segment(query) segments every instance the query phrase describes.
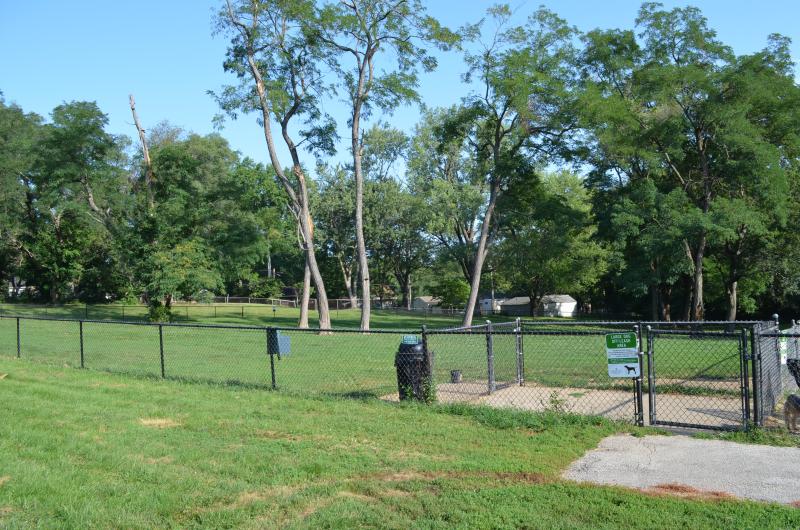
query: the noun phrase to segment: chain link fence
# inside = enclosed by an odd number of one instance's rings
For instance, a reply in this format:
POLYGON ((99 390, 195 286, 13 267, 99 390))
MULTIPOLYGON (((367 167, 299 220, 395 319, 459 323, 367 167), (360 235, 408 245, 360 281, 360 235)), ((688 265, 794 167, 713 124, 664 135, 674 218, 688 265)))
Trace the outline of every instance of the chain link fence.
POLYGON ((452 328, 361 331, 357 329, 322 330, 239 325, 155 323, 0 315, 0 355, 59 365, 166 378, 261 387, 305 395, 323 394, 344 397, 370 397, 393 401, 411 396, 430 401, 600 416, 634 423, 727 429, 746 429, 751 424, 763 425, 780 412, 780 403, 797 386, 785 359, 800 359, 800 327, 794 323, 788 334, 779 332, 777 322, 623 322, 517 321, 452 328), (608 335, 631 337, 631 351, 625 365, 613 367, 607 344, 608 335))

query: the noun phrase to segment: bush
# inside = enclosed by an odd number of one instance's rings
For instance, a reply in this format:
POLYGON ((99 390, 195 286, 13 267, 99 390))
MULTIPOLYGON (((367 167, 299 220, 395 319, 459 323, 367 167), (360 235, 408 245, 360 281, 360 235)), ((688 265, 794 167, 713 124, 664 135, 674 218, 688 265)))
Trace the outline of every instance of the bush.
POLYGON ((159 301, 153 301, 149 304, 148 315, 148 320, 151 322, 172 322, 172 315, 170 309, 165 306, 159 301))
POLYGON ((283 283, 276 278, 259 278, 249 283, 250 296, 261 298, 280 298, 283 293, 283 283))
POLYGON ((204 289, 192 296, 192 299, 198 303, 209 304, 213 303, 214 299, 214 294, 210 291, 204 289))

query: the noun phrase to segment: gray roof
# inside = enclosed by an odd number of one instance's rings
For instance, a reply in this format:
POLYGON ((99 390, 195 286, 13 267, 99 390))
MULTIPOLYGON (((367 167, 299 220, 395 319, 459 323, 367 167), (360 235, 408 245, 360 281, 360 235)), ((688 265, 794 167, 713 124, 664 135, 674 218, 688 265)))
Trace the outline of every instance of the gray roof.
MULTIPOLYGON (((569 295, 546 295, 541 298, 541 303, 576 303, 576 300, 569 295)), ((518 297, 515 297, 502 302, 501 306, 530 305, 530 298, 526 296, 522 296, 518 297)))
POLYGON ((437 304, 441 302, 442 301, 438 298, 433 296, 423 295, 425 296, 419 296, 414 299, 416 300, 420 300, 424 302, 429 303, 437 304))
POLYGON ((530 298, 526 296, 524 297, 516 297, 506 300, 501 304, 502 306, 509 305, 509 306, 516 305, 526 305, 530 304, 530 298))
POLYGON ((577 302, 574 298, 569 295, 562 294, 560 295, 547 295, 542 298, 542 303, 575 303, 577 302))

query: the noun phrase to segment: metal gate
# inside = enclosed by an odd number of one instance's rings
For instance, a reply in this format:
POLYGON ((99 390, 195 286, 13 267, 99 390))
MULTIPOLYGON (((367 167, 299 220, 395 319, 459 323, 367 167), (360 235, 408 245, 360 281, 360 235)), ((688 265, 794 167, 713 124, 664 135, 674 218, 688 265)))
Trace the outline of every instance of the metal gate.
POLYGON ((680 330, 649 330, 647 352, 647 375, 649 424, 656 425, 724 430, 738 430, 747 428, 750 418, 750 398, 746 331, 736 332, 680 330))

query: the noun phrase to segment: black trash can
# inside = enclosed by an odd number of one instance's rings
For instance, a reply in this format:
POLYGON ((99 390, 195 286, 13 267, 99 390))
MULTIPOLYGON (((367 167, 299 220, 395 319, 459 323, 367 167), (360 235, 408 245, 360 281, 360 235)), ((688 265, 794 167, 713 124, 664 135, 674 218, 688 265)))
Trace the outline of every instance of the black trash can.
POLYGON ((412 399, 425 402, 430 402, 434 399, 429 357, 424 350, 422 342, 415 338, 416 342, 412 342, 407 336, 400 345, 395 358, 399 397, 400 401, 412 399))

